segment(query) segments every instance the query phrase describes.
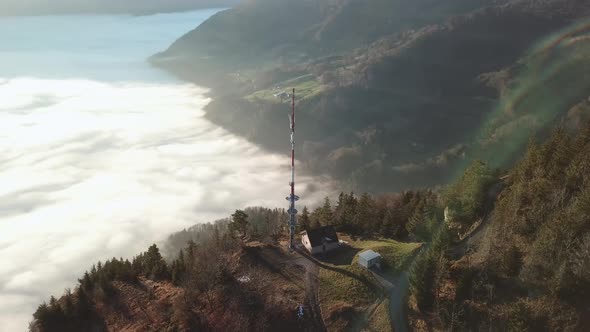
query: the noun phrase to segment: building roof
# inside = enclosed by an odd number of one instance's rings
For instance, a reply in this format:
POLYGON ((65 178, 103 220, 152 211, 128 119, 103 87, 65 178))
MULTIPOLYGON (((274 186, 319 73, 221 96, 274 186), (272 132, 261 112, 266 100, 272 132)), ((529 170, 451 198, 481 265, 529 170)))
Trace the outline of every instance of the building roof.
POLYGON ((367 250, 359 254, 359 257, 362 257, 364 260, 369 261, 375 258, 380 257, 382 256, 372 250, 367 250))
POLYGON ((311 245, 312 247, 321 246, 324 242, 328 243, 339 242, 339 240, 336 232, 332 226, 325 226, 323 227, 306 231, 311 245))

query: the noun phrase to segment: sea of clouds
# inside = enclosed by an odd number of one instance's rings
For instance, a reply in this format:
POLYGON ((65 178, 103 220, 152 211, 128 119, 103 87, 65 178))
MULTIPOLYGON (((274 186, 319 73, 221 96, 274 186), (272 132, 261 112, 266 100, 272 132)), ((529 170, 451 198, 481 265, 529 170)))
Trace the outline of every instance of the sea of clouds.
MULTIPOLYGON (((268 153, 214 125, 204 119, 203 107, 209 102, 203 89, 190 84, 103 83, 89 80, 71 79, 56 80, 28 78, 0 79, 0 331, 25 331, 37 305, 52 295, 60 295, 66 287, 74 287, 79 276, 95 262, 113 257, 130 257, 146 249, 149 244, 163 240, 171 233, 194 224, 228 216, 235 209, 250 206, 285 207, 289 187, 289 160, 287 156, 268 153)), ((328 182, 320 186, 321 191, 309 191, 324 180, 301 176, 296 187, 303 197, 301 204, 314 204, 330 191, 328 182)), ((289 146, 286 122, 285 148, 289 146)))

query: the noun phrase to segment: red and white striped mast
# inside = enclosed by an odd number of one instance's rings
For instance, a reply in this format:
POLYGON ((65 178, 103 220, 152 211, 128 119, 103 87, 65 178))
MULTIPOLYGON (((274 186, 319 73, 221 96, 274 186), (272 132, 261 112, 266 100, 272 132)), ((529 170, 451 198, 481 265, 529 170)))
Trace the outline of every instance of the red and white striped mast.
POLYGON ((292 96, 292 108, 290 120, 290 126, 291 132, 290 136, 291 148, 291 176, 290 187, 291 191, 290 196, 286 197, 290 204, 288 212, 289 216, 289 223, 290 237, 289 248, 292 249, 294 248, 294 241, 296 222, 296 217, 297 211, 295 207, 295 202, 300 199, 295 194, 295 143, 294 139, 295 131, 295 90, 293 87, 291 98, 292 96))

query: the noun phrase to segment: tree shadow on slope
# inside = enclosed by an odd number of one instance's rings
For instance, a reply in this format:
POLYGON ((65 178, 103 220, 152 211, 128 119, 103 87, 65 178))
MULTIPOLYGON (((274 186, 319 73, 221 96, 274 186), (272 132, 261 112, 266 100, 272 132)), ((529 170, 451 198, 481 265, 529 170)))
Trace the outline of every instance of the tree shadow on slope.
POLYGON ((291 271, 285 268, 286 266, 287 257, 283 257, 279 251, 275 248, 266 248, 262 249, 259 247, 251 247, 245 246, 244 250, 248 255, 254 265, 259 266, 269 271, 274 274, 280 275, 284 279, 302 290, 302 288, 297 282, 296 272, 291 271))
POLYGON ((362 250, 348 246, 342 246, 337 250, 329 253, 324 257, 322 257, 322 261, 337 266, 348 266, 352 264, 353 260, 357 253, 362 250))
MULTIPOLYGON (((375 285, 365 278, 363 278, 356 274, 348 270, 334 266, 328 264, 333 264, 326 260, 327 264, 310 255, 306 251, 299 249, 295 250, 308 259, 319 267, 341 274, 356 280, 362 283, 370 289, 374 289, 375 285)), ((353 251, 358 250, 354 248, 349 248, 353 251)))

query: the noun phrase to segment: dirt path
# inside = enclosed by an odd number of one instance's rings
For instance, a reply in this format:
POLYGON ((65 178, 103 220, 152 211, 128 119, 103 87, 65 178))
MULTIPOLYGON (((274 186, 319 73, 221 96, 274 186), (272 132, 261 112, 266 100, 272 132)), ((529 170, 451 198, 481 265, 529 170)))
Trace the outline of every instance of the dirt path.
MULTIPOLYGON (((303 303, 295 303, 292 309, 295 316, 299 305, 304 305, 304 313, 303 318, 298 320, 299 324, 296 330, 315 332, 315 331, 324 332, 326 329, 321 314, 319 303, 319 281, 318 277, 319 269, 318 265, 311 259, 302 254, 297 251, 293 252, 284 251, 278 248, 274 248, 246 247, 245 250, 249 251, 252 256, 256 258, 256 263, 281 276, 286 280, 304 282, 305 292, 305 298, 303 303)), ((301 287, 302 292, 304 287, 301 287)))
POLYGON ((394 331, 397 332, 404 332, 408 331, 407 310, 407 305, 406 300, 408 295, 409 289, 409 280, 407 272, 402 272, 396 281, 392 290, 390 294, 390 315, 394 331))
POLYGON ((367 326, 373 316, 378 308, 383 302, 385 300, 386 296, 379 296, 372 304, 368 306, 367 310, 363 313, 363 318, 354 321, 352 326, 349 331, 360 331, 366 326, 367 326))
POLYGON ((485 211, 487 211, 486 215, 476 227, 460 241, 454 244, 450 247, 448 252, 451 257, 457 259, 465 255, 481 241, 490 225, 493 218, 495 205, 497 198, 504 188, 504 183, 500 182, 490 188, 488 191, 485 203, 485 211))
POLYGON ((408 324, 406 312, 406 304, 405 299, 407 298, 409 286, 408 273, 403 271, 397 278, 393 279, 374 271, 371 271, 375 277, 381 284, 389 294, 390 302, 390 314, 393 330, 396 332, 404 332, 408 331, 408 324))
POLYGON ((467 254, 469 250, 473 248, 480 242, 487 230, 491 220, 493 216, 493 213, 489 213, 491 214, 486 215, 480 223, 470 234, 466 235, 464 239, 454 244, 448 249, 448 253, 451 258, 457 259, 467 254))
POLYGON ((311 318, 313 325, 313 331, 326 331, 321 313, 319 302, 319 282, 318 275, 319 269, 316 265, 312 264, 306 270, 306 281, 305 279, 306 286, 306 304, 307 313, 311 318))
POLYGON ((294 254, 300 256, 294 260, 295 263, 305 268, 305 289, 306 294, 304 311, 304 315, 311 324, 309 331, 318 331, 322 332, 327 331, 321 314, 321 309, 319 303, 319 266, 304 255, 300 254, 298 251, 294 254))

